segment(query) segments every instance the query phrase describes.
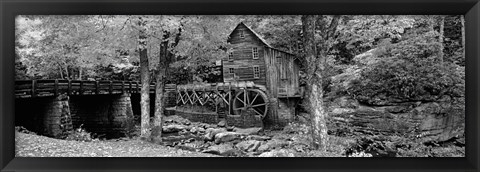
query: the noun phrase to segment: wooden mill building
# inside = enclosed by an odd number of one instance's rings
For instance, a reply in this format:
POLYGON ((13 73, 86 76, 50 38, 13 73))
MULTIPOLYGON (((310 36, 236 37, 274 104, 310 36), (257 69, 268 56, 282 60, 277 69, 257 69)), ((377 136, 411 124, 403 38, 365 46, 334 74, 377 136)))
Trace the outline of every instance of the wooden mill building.
POLYGON ((226 57, 222 60, 223 70, 223 76, 224 82, 245 81, 252 81, 257 84, 266 86, 270 96, 276 98, 300 97, 301 93, 299 85, 299 61, 294 54, 289 53, 275 48, 266 42, 262 37, 249 27, 242 22, 234 28, 227 41, 233 46, 228 52, 228 57, 226 57))
POLYGON ((303 92, 299 84, 299 78, 300 62, 294 54, 284 51, 275 48, 268 43, 258 34, 242 22, 240 22, 231 33, 227 41, 231 44, 232 48, 228 52, 228 56, 222 59, 223 77, 224 82, 251 81, 258 85, 265 86, 269 101, 269 107, 268 114, 263 121, 274 125, 283 126, 289 122, 293 121, 296 107, 299 101, 302 96, 303 92))

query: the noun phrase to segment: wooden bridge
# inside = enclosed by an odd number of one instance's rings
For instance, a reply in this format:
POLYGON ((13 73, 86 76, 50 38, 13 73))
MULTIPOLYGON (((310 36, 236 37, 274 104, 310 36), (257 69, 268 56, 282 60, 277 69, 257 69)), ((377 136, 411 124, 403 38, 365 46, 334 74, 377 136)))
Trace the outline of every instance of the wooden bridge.
MULTIPOLYGON (((140 82, 132 81, 113 81, 103 80, 99 81, 79 80, 15 80, 15 97, 18 98, 39 97, 52 96, 56 96, 61 94, 74 95, 88 95, 111 94, 136 93, 140 93, 141 84, 140 82)), ((150 93, 155 93, 155 83, 150 84, 150 93)), ((170 89, 174 89, 175 85, 171 84, 167 84, 165 88, 166 90, 170 89)))

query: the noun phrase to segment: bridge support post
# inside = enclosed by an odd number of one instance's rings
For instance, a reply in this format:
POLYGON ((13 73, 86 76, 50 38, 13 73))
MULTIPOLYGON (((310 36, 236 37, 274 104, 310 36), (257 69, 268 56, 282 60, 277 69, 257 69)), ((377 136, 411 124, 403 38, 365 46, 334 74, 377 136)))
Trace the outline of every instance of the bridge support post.
POLYGON ((43 119, 44 131, 45 135, 57 138, 65 138, 73 131, 69 102, 68 103, 69 97, 66 95, 59 95, 54 98, 50 101, 46 107, 46 112, 43 119))
POLYGON ((129 93, 124 93, 119 95, 112 99, 112 103, 110 109, 109 115, 111 127, 111 130, 112 134, 117 135, 113 137, 125 136, 128 136, 133 129, 134 125, 133 121, 133 113, 131 101, 131 94, 129 93))

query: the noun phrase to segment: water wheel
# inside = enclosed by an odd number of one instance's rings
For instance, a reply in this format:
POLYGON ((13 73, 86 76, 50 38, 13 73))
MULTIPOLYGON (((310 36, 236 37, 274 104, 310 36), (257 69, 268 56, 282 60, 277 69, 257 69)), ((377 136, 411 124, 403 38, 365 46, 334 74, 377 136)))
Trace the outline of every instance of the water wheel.
POLYGON ((254 112, 256 116, 257 115, 261 116, 263 118, 266 116, 268 108, 268 98, 266 94, 262 91, 257 89, 243 89, 238 92, 235 96, 232 104, 233 114, 238 115, 239 115, 246 112, 254 112))

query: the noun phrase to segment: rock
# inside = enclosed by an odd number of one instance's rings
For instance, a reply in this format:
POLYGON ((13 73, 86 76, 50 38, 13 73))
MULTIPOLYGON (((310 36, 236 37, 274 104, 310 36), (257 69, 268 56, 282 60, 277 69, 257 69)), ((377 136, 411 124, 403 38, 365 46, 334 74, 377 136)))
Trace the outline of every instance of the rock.
POLYGON ((186 143, 190 143, 195 141, 195 139, 194 138, 190 138, 184 141, 186 143))
POLYGON ((225 120, 221 120, 217 125, 219 127, 225 127, 226 125, 226 121, 225 120))
POLYGON ((163 133, 169 133, 178 132, 186 129, 186 127, 182 125, 174 124, 171 125, 163 126, 163 133))
POLYGON ((310 122, 305 118, 307 117, 304 117, 309 115, 305 113, 302 113, 297 116, 295 117, 297 117, 297 121, 302 124, 307 124, 310 122))
POLYGON ((233 126, 227 126, 226 129, 228 131, 232 131, 236 128, 233 126))
POLYGON ((210 141, 214 139, 216 134, 223 132, 226 132, 226 129, 222 128, 208 128, 205 132, 206 134, 204 136, 205 140, 210 141))
POLYGON ((241 151, 236 149, 230 149, 232 150, 225 151, 225 152, 220 154, 221 156, 236 157, 242 157, 246 155, 241 151))
POLYGON ((238 148, 241 150, 248 152, 253 152, 257 150, 261 145, 262 142, 261 141, 253 140, 246 140, 248 141, 243 141, 239 143, 234 146, 238 148))
POLYGON ((270 150, 270 149, 269 145, 265 144, 260 145, 257 149, 257 152, 265 152, 269 150, 270 150))
POLYGON ((205 150, 201 152, 205 153, 209 153, 219 155, 225 154, 228 151, 230 151, 234 149, 233 144, 229 143, 225 144, 214 145, 209 147, 205 150))
POLYGON ((191 146, 192 145, 188 145, 184 144, 186 145, 176 145, 175 147, 179 149, 191 151, 195 152, 196 150, 197 149, 191 146))
POLYGON ((203 128, 197 128, 197 132, 198 134, 203 133, 205 133, 206 130, 203 128))
POLYGON ((249 140, 253 140, 262 141, 270 140, 272 138, 268 136, 251 135, 250 135, 245 139, 249 140))
POLYGON ((162 140, 161 135, 162 131, 160 127, 157 126, 155 127, 151 130, 151 133, 149 139, 152 143, 159 144, 163 141, 162 140))
POLYGON ((164 121, 167 123, 172 123, 181 124, 190 125, 191 122, 187 119, 181 117, 177 115, 174 115, 170 116, 166 116, 164 117, 164 121))
POLYGON ((204 129, 200 127, 190 127, 192 128, 188 131, 191 133, 196 134, 201 134, 205 133, 205 129, 204 129))
POLYGON ((454 109, 450 104, 446 103, 437 103, 434 102, 422 104, 414 109, 412 114, 414 119, 418 119, 414 122, 418 123, 418 133, 417 138, 421 138, 422 142, 437 141, 445 141, 462 134, 464 130, 464 109, 454 109))
POLYGON ((354 152, 364 152, 370 154, 374 157, 395 157, 397 153, 396 145, 392 143, 394 142, 387 141, 388 138, 380 136, 373 136, 371 137, 365 137, 358 139, 356 145, 355 143, 352 147, 348 148, 347 155, 348 156, 354 152))
POLYGON ((262 128, 255 127, 253 128, 246 128, 244 129, 240 128, 236 128, 232 131, 239 133, 247 135, 255 135, 259 133, 262 129, 262 128))
POLYGON ((214 136, 215 140, 215 143, 219 143, 228 142, 230 141, 237 140, 241 139, 242 134, 234 132, 221 132, 223 133, 219 133, 214 136))
POLYGON ((265 152, 259 155, 258 157, 295 157, 294 153, 290 150, 281 149, 279 150, 274 150, 267 152, 265 152))
POLYGON ((262 152, 263 152, 274 149, 281 148, 282 148, 289 145, 290 144, 286 141, 285 140, 273 139, 274 140, 270 140, 258 147, 257 151, 262 152))
POLYGON ((192 127, 190 130, 191 133, 196 134, 198 131, 199 130, 195 127, 192 127))
POLYGON ((201 126, 205 129, 212 128, 214 128, 209 125, 210 124, 201 123, 200 126, 201 126))

